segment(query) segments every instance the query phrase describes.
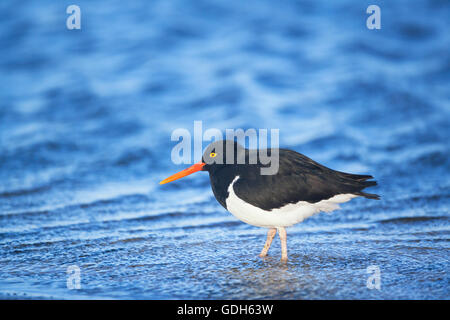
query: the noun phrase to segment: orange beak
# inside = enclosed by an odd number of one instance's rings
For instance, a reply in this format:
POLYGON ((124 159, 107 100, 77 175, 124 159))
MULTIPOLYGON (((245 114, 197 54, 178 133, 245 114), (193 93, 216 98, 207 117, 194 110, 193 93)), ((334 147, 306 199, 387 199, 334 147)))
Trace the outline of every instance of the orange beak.
POLYGON ((165 179, 160 182, 161 185, 182 178, 198 171, 201 171, 206 163, 200 162, 199 162, 186 169, 183 170, 165 179))

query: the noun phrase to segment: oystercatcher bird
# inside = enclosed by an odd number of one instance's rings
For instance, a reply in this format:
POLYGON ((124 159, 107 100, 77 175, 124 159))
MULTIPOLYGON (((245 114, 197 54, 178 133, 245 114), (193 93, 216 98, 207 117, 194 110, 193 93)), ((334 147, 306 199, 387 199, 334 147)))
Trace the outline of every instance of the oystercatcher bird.
POLYGON ((186 176, 198 171, 205 171, 209 173, 212 190, 218 202, 238 219, 251 225, 268 228, 267 239, 259 257, 265 257, 278 230, 280 236, 282 253, 281 261, 287 261, 287 245, 285 228, 301 222, 305 219, 321 211, 330 212, 339 208, 339 204, 346 202, 355 197, 364 197, 370 199, 379 199, 379 195, 363 192, 364 188, 377 185, 376 181, 367 181, 373 176, 346 173, 330 169, 297 152, 287 149, 264 149, 262 153, 247 149, 231 139, 211 143, 205 150, 201 161, 184 170, 165 179, 159 183, 164 184, 186 176), (262 161, 261 153, 269 156, 278 155, 278 170, 275 174, 263 175, 260 170, 269 166, 266 160, 262 161))

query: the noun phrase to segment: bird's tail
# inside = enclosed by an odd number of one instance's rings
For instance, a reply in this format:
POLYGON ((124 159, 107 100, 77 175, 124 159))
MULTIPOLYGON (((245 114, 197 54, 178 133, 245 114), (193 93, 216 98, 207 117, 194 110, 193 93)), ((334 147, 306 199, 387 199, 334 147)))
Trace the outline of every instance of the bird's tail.
POLYGON ((362 196, 369 199, 380 200, 380 196, 376 194, 374 194, 363 192, 358 192, 354 194, 361 196, 362 196))
POLYGON ((379 200, 380 196, 376 194, 368 193, 361 191, 364 189, 368 187, 376 186, 377 182, 373 180, 372 181, 368 181, 366 180, 373 179, 373 176, 369 175, 349 174, 350 173, 339 172, 346 180, 350 180, 355 186, 359 190, 355 192, 353 192, 353 194, 365 197, 365 198, 379 200))

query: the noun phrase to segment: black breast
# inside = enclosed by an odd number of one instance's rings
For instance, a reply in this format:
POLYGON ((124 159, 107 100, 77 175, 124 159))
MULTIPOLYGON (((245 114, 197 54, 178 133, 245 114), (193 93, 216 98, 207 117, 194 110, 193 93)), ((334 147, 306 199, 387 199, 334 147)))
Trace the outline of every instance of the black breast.
POLYGON ((237 175, 236 166, 234 165, 228 165, 230 166, 225 166, 219 170, 215 171, 214 174, 210 173, 210 181, 213 193, 218 202, 225 208, 227 208, 226 204, 226 200, 229 194, 228 190, 229 186, 237 175))

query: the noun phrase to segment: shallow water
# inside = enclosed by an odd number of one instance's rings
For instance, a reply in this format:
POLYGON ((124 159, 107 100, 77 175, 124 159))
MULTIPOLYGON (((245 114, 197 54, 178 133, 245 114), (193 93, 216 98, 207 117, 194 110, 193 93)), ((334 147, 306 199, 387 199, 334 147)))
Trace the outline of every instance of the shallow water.
POLYGON ((65 6, 54 1, 15 2, 3 1, 0 5, 0 279, 0 298, 243 299, 261 298, 290 299, 449 299, 449 169, 450 69, 448 19, 450 11, 449 1, 381 1, 382 30, 368 30, 365 25, 367 3, 316 1, 297 2, 289 1, 187 1, 158 1, 108 2, 76 1, 82 11, 82 31, 67 31, 65 6), (171 163, 171 132, 177 128, 193 129, 193 120, 202 120, 204 128, 280 128, 280 143, 337 170, 374 175, 380 186, 368 190, 381 195, 381 200, 354 199, 332 214, 321 213, 288 230, 289 263, 281 264, 278 237, 265 261, 257 257, 265 241, 265 230, 240 223, 215 201, 205 172, 160 187, 157 182, 182 168, 171 163), (367 266, 379 266, 381 274, 381 290, 367 289, 367 266), (74 265, 80 268, 81 290, 67 289, 67 267, 74 265))

